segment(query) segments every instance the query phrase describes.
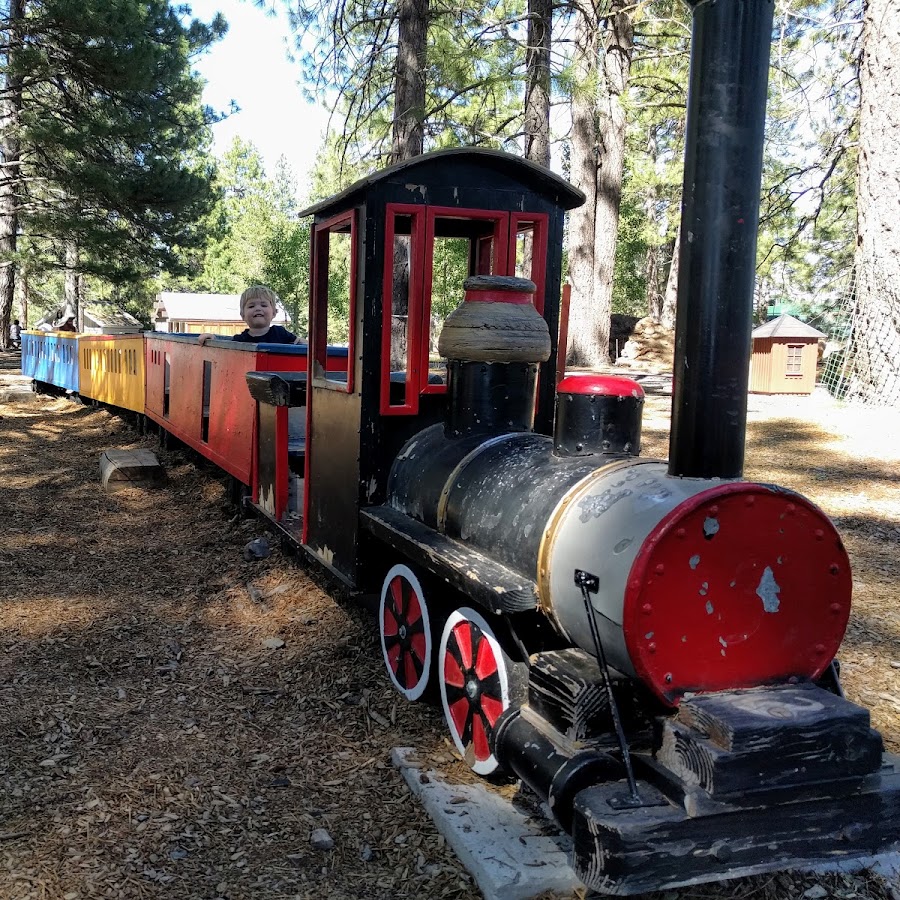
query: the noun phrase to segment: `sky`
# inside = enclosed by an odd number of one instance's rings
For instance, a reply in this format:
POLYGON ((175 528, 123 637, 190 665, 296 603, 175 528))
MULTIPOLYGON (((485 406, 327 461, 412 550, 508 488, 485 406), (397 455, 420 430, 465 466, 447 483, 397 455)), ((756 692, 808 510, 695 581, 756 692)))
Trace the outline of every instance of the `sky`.
POLYGON ((214 126, 214 152, 221 157, 236 135, 255 144, 264 159, 267 174, 272 176, 278 157, 285 155, 296 177, 301 200, 306 191, 308 177, 327 122, 327 111, 306 102, 298 85, 299 65, 288 61, 286 55, 290 35, 286 16, 281 9, 274 18, 254 6, 250 0, 188 0, 193 17, 209 22, 217 11, 224 15, 229 24, 228 34, 195 63, 195 68, 207 82, 203 101, 219 111, 226 111, 234 99, 241 110, 214 126))

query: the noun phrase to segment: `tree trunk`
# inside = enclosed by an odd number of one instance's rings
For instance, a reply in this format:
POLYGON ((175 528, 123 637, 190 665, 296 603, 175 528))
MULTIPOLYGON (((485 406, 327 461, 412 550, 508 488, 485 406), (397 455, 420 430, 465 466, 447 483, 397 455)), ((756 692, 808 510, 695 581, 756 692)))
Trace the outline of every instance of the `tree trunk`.
POLYGON ((427 33, 428 0, 400 0, 398 28, 398 46, 395 75, 395 97, 392 139, 392 161, 397 163, 423 153, 424 139, 426 39, 427 33))
POLYGON ((608 24, 605 33, 600 32, 598 11, 593 7, 582 7, 576 32, 576 55, 585 54, 581 64, 586 80, 580 80, 573 101, 572 182, 588 195, 585 206, 573 212, 571 219, 570 266, 572 285, 569 357, 570 364, 597 368, 609 363, 609 337, 615 253, 625 153, 625 112, 621 101, 629 80, 633 45, 633 25, 624 0, 615 0, 604 18, 608 24), (597 48, 601 49, 600 65, 597 65, 597 48), (592 85, 594 90, 584 90, 585 85, 592 85))
POLYGON ((900 8, 895 0, 868 0, 865 6, 863 30, 863 55, 860 71, 861 92, 857 189, 857 238, 856 265, 858 298, 854 323, 856 356, 854 382, 850 386, 850 393, 870 402, 892 406, 900 406, 900 231, 897 227, 897 205, 900 194, 900 65, 900 8))
POLYGON ((680 236, 681 226, 680 221, 675 234, 669 271, 660 317, 660 322, 668 328, 674 329, 675 325, 677 296, 678 274, 680 251, 680 236))
POLYGON ((586 195, 586 204, 571 211, 569 223, 569 282, 571 286, 567 357, 567 363, 574 365, 590 365, 597 356, 593 353, 599 324, 595 315, 596 307, 593 289, 594 253, 593 226, 596 202, 598 149, 597 140, 596 103, 598 23, 593 5, 586 4, 577 8, 574 38, 573 66, 575 79, 572 100, 572 117, 570 175, 572 183, 586 195))
MULTIPOLYGON (((424 148, 425 84, 428 0, 399 0, 398 47, 395 74, 395 100, 392 139, 392 163, 400 162, 421 154, 424 148)), ((408 348, 409 280, 409 245, 398 237, 394 239, 393 269, 391 354, 392 368, 406 369, 408 348)))
POLYGON ((550 59, 552 24, 552 0, 528 0, 528 26, 526 56, 527 81, 525 97, 524 125, 525 137, 525 158, 549 169, 551 160, 550 135, 550 92, 551 82, 550 59))
POLYGON ((17 246, 19 192, 20 188, 20 147, 18 130, 21 107, 22 76, 11 72, 20 40, 19 29, 24 13, 24 0, 8 0, 8 23, 4 36, 8 46, 6 63, 7 73, 0 102, 0 189, 0 349, 7 349, 9 345, 9 330, 15 291, 16 271, 15 257, 17 246))
POLYGON ((64 316, 75 316, 76 327, 79 320, 79 281, 78 274, 79 254, 77 244, 73 241, 67 241, 65 247, 65 307, 64 316))

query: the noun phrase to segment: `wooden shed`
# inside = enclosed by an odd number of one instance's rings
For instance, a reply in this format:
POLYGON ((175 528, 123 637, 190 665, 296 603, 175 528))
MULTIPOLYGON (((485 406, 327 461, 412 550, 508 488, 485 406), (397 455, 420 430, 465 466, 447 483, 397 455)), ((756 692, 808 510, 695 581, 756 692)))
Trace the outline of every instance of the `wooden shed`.
POLYGON ((749 390, 753 393, 774 394, 811 394, 815 386, 818 355, 818 341, 826 335, 786 313, 756 328, 752 333, 752 352, 749 390))

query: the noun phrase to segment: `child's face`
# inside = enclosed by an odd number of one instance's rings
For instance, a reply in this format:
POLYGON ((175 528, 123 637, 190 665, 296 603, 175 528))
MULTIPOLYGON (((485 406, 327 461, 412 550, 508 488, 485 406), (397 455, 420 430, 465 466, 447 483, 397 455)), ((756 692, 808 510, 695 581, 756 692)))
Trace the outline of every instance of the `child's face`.
POLYGON ((275 311, 272 305, 268 299, 263 297, 255 297, 246 301, 244 306, 243 319, 250 328, 259 329, 267 329, 275 315, 275 311))

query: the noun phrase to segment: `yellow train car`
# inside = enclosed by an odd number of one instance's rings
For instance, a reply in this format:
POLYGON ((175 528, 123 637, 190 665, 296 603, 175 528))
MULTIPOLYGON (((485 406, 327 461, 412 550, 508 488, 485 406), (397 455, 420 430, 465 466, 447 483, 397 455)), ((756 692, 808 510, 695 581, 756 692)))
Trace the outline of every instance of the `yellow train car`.
POLYGON ((145 401, 144 334, 123 335, 79 335, 79 356, 80 396, 143 414, 145 401))

